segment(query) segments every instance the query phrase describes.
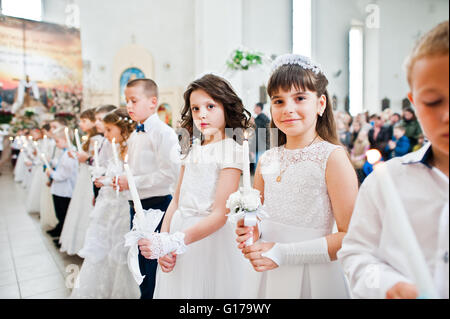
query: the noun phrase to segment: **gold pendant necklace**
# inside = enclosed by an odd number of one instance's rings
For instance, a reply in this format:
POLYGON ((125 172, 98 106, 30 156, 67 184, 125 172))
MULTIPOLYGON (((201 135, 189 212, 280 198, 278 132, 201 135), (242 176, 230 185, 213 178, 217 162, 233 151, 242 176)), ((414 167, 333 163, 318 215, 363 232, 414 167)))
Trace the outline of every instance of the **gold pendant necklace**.
MULTIPOLYGON (((287 166, 287 167, 282 170, 280 168, 280 173, 276 179, 276 182, 279 183, 281 182, 282 176, 282 175, 290 165, 287 166)), ((280 163, 282 163, 284 159, 285 150, 285 146, 283 146, 283 151, 281 156, 280 163)), ((309 145, 308 145, 304 148, 311 146, 316 139, 317 139, 318 135, 316 135, 316 136, 309 145)))

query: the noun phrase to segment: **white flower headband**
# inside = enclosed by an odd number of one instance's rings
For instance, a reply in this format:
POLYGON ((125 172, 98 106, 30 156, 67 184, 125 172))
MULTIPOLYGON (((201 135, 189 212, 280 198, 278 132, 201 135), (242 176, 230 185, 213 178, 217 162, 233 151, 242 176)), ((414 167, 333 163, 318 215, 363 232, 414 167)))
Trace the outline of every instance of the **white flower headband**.
POLYGON ((283 54, 285 55, 278 56, 272 63, 271 70, 271 74, 272 74, 280 67, 284 65, 291 64, 293 64, 298 65, 304 69, 308 69, 312 71, 316 74, 323 73, 320 66, 312 61, 309 57, 304 56, 296 54, 283 54))
POLYGON ((119 121, 122 121, 127 122, 131 124, 133 123, 133 120, 132 119, 128 119, 128 117, 122 118, 123 117, 119 117, 119 121))

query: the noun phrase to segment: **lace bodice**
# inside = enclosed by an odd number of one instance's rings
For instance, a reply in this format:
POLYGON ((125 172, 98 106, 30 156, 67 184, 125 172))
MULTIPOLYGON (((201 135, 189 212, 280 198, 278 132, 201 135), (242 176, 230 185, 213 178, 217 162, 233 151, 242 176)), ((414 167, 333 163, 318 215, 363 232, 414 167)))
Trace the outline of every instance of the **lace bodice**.
POLYGON ((331 204, 328 194, 325 176, 325 171, 329 154, 340 146, 334 145, 326 141, 322 141, 302 149, 290 150, 286 149, 282 146, 268 150, 261 158, 260 163, 264 184, 264 201, 265 210, 269 215, 268 219, 278 223, 301 227, 318 229, 331 232, 334 220, 331 204), (282 171, 281 180, 276 181, 282 171))

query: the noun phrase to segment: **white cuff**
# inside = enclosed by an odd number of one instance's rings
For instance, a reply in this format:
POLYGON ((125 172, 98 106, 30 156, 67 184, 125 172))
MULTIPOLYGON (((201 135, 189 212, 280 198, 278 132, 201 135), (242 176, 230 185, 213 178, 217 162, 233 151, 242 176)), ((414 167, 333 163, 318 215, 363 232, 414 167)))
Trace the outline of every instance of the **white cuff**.
POLYGON ((278 266, 289 265, 310 264, 327 263, 331 262, 328 252, 328 246, 325 236, 317 239, 296 243, 282 243, 284 244, 277 243, 268 251, 260 255, 272 259, 278 266))
POLYGON ((150 246, 151 254, 150 259, 157 259, 166 255, 172 252, 179 254, 186 252, 187 248, 184 241, 185 234, 181 232, 177 232, 169 235, 166 231, 162 233, 152 233, 148 238, 151 242, 151 248, 150 246))

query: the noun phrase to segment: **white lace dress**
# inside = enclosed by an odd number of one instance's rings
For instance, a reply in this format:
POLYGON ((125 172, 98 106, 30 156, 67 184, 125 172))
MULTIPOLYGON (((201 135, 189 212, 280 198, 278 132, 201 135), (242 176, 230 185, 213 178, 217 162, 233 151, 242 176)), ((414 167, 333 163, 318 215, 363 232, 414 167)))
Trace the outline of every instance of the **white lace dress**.
MULTIPOLYGON (((100 189, 95 206, 91 214, 91 218, 86 235, 84 247, 78 253, 84 260, 74 288, 70 298, 107 299, 136 299, 140 297, 140 291, 128 268, 127 261, 128 250, 124 245, 125 241, 124 236, 129 230, 129 206, 126 192, 120 192, 118 196, 111 186, 105 186, 100 189)), ((114 165, 110 164, 106 176, 110 178, 116 175, 124 175, 119 173, 114 165)))
POLYGON ((90 214, 94 207, 92 201, 94 197, 93 184, 89 170, 89 166, 82 162, 79 166, 79 171, 77 176, 77 180, 66 216, 64 224, 59 241, 61 244, 60 252, 65 252, 69 255, 75 255, 82 249, 84 242, 90 219, 90 214))
MULTIPOLYGON (((172 272, 163 273, 158 265, 154 299, 182 299, 238 298, 240 287, 242 270, 246 261, 236 246, 234 228, 231 224, 227 223, 216 232, 201 240, 188 245, 188 250, 183 254, 177 256, 176 264, 172 272)), ((225 168, 235 168, 242 169, 242 147, 233 140, 228 138, 219 142, 202 146, 195 146, 202 152, 191 151, 183 163, 185 170, 179 198, 178 209, 173 215, 170 227, 170 233, 184 230, 196 224, 208 215, 215 198, 216 186, 221 170, 225 168)))
MULTIPOLYGON (((27 193, 26 205, 26 209, 28 213, 39 213, 40 209, 41 189, 42 181, 47 178, 43 168, 42 160, 38 157, 35 157, 34 160, 32 171, 30 188, 27 193)), ((42 144, 41 140, 37 142, 38 146, 38 150, 42 148, 42 144)))
POLYGON ((32 170, 31 185, 29 191, 27 192, 26 207, 26 211, 29 213, 37 213, 40 211, 40 207, 41 191, 42 181, 46 179, 46 175, 43 170, 43 166, 38 164, 33 166, 32 170))
MULTIPOLYGON (((302 149, 288 150, 283 146, 268 150, 260 159, 261 171, 264 181, 264 209, 270 216, 261 222, 261 240, 269 242, 288 243, 306 241, 326 236, 332 233, 334 218, 326 184, 325 171, 329 155, 340 146, 323 141, 302 149), (277 178, 283 170, 281 181, 277 182, 277 178)), ((287 265, 261 273, 253 271, 247 274, 245 284, 241 294, 241 298, 283 298, 287 299, 300 298, 349 298, 349 293, 341 266, 337 260, 326 264, 287 265)))

